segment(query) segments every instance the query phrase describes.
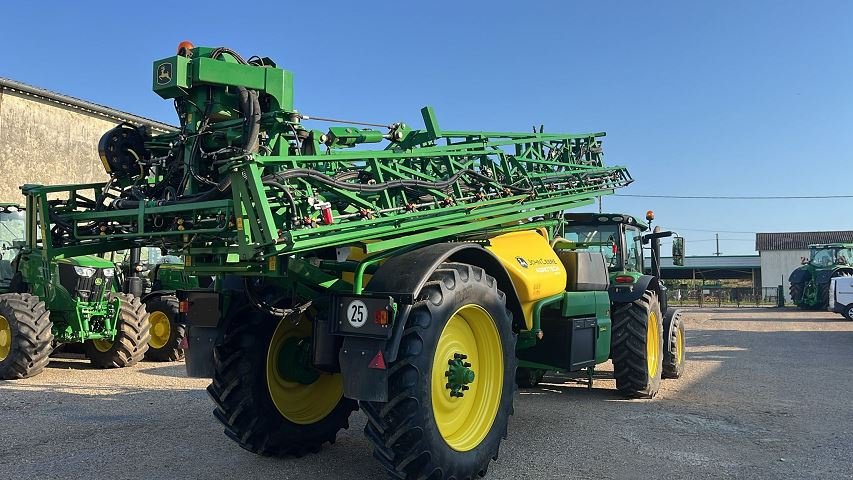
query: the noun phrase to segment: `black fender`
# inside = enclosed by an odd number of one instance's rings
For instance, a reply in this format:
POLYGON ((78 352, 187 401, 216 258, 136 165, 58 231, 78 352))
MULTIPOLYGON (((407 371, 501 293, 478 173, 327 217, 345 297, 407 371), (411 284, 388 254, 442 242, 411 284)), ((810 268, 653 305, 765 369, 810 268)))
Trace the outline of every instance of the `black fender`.
POLYGON ((811 278, 811 274, 806 267, 799 267, 792 272, 789 277, 789 283, 807 283, 811 278))
POLYGON ((638 278, 637 282, 630 284, 611 284, 608 290, 611 303, 630 303, 641 298, 646 291, 649 290, 656 292, 663 305, 661 285, 657 277, 650 275, 643 275, 638 278))
POLYGON ((831 278, 847 274, 853 275, 853 269, 844 267, 840 267, 829 270, 822 270, 817 272, 816 277, 816 283, 821 284, 828 284, 831 278))
POLYGON ((162 296, 166 296, 170 295, 175 296, 177 292, 174 290, 155 290, 141 296, 140 301, 145 304, 149 299, 162 296))
POLYGON ((440 243, 417 249, 391 258, 382 264, 365 288, 366 292, 387 293, 396 298, 409 298, 410 302, 401 306, 394 321, 392 333, 385 350, 387 360, 392 362, 396 360, 399 343, 411 305, 432 273, 442 262, 456 262, 469 264, 482 268, 497 281, 499 289, 506 294, 507 307, 512 314, 514 329, 519 330, 524 324, 524 315, 515 288, 508 273, 499 260, 493 253, 478 244, 470 243, 440 243))

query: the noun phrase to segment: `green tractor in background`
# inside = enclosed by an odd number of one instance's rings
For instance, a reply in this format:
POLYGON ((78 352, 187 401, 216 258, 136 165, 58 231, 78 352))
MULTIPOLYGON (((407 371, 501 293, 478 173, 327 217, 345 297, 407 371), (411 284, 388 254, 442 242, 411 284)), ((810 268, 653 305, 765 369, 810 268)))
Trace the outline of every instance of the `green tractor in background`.
MULTIPOLYGON (((592 252, 603 256, 607 265, 609 284, 610 315, 612 320, 611 349, 617 389, 630 396, 652 396, 658 391, 660 378, 679 378, 685 369, 685 333, 679 310, 667 308, 666 288, 661 280, 660 267, 660 238, 673 236, 673 232, 661 232, 659 227, 648 233, 654 215, 650 210, 646 217, 648 224, 641 223, 633 216, 621 214, 572 213, 565 214, 566 223, 560 237, 551 242, 558 252, 592 252), (651 257, 651 274, 646 274, 643 251, 645 244, 649 246, 651 257), (660 372, 654 372, 657 354, 663 355, 660 372), (663 346, 647 342, 647 338, 662 338, 663 346), (655 329, 661 329, 662 336, 650 334, 655 329)), ((522 387, 532 387, 539 383, 547 371, 542 365, 526 361, 522 355, 517 372, 517 383, 522 387)), ((683 265, 684 251, 683 238, 675 236, 673 240, 673 263, 683 265)), ((591 382, 593 372, 591 367, 587 372, 591 382)))
POLYGON ((24 210, 16 205, 4 204, 0 206, 0 379, 20 379, 38 375, 48 363, 50 354, 61 344, 82 344, 85 354, 96 367, 108 368, 132 366, 144 357, 150 338, 148 316, 145 307, 138 297, 122 292, 115 264, 99 256, 81 254, 69 258, 52 254, 52 249, 41 240, 51 234, 44 226, 32 208, 24 210))
POLYGON ((137 247, 123 252, 114 252, 111 259, 120 266, 125 278, 123 290, 140 298, 149 313, 149 320, 151 327, 151 339, 145 356, 146 360, 159 362, 178 361, 184 358, 184 344, 186 336, 186 326, 179 322, 179 303, 174 291, 181 289, 187 290, 210 287, 213 277, 188 275, 185 271, 183 261, 180 257, 172 255, 162 255, 160 249, 155 247, 141 248, 137 247))
POLYGON ((792 300, 800 309, 823 310, 827 308, 829 301, 829 287, 831 279, 835 277, 853 275, 853 244, 847 243, 839 243, 835 244, 817 244, 809 245, 810 254, 809 259, 802 258, 803 265, 794 270, 789 277, 790 288, 789 292, 792 300))

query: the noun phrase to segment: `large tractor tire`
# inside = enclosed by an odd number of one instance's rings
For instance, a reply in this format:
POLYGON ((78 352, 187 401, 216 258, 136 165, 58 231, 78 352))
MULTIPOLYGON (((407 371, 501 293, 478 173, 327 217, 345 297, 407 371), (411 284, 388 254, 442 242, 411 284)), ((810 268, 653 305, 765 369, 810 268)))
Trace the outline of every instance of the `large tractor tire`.
POLYGON ((341 375, 317 371, 310 365, 311 321, 304 317, 296 325, 289 317, 279 321, 258 312, 253 312, 231 323, 221 342, 214 348, 214 378, 207 390, 217 406, 213 415, 225 426, 225 433, 241 447, 256 454, 275 457, 296 456, 317 452, 326 443, 334 443, 338 432, 349 427, 348 418, 357 407, 356 401, 343 397, 343 383, 341 375))
POLYGON ((677 310, 670 315, 665 315, 663 327, 664 337, 662 371, 662 378, 669 379, 675 379, 680 378, 683 374, 686 366, 684 322, 681 318, 681 312, 677 310))
POLYGON ((53 339, 50 314, 45 305, 38 297, 25 293, 8 293, 0 295, 0 380, 22 379, 34 376, 42 372, 49 361, 53 339))
POLYGON ((516 360, 514 351, 516 340, 504 293, 498 290, 496 281, 481 268, 461 263, 443 263, 431 276, 420 292, 408 318, 397 359, 389 365, 389 402, 362 402, 362 408, 368 419, 364 434, 374 445, 374 455, 392 476, 397 478, 468 479, 485 475, 489 463, 497 457, 501 441, 506 437, 508 420, 513 411, 512 404, 515 381, 516 360))
POLYGON ((802 302, 805 287, 803 283, 799 282, 795 283, 791 283, 789 289, 789 294, 793 302, 798 308, 802 309, 806 309, 808 307, 802 302))
POLYGON ((149 318, 151 336, 148 349, 145 354, 145 359, 157 362, 170 362, 184 359, 184 351, 181 344, 186 336, 186 327, 177 322, 179 314, 179 303, 175 295, 164 295, 150 298, 145 303, 149 318))
POLYGON ((113 301, 116 297, 120 299, 120 313, 117 328, 117 333, 113 341, 103 340, 90 340, 84 343, 84 350, 93 365, 100 368, 122 368, 132 366, 142 360, 147 349, 150 338, 150 327, 148 315, 144 305, 138 298, 131 294, 119 293, 110 293, 110 301, 113 301))
POLYGON ((646 291, 640 299, 627 304, 613 305, 613 332, 611 356, 613 361, 617 389, 624 395, 633 398, 653 398, 658 392, 662 376, 663 344, 663 327, 659 301, 656 292, 646 291))

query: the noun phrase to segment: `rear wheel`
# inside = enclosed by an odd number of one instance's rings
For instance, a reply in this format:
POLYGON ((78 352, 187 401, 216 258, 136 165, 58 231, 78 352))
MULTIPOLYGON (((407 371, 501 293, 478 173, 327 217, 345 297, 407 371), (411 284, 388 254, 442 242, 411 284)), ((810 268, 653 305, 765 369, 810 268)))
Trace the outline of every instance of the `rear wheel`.
POLYGON ((120 298, 120 312, 117 325, 117 334, 113 340, 92 340, 85 342, 84 347, 86 355, 93 365, 102 368, 122 368, 132 366, 142 360, 147 349, 150 338, 150 326, 146 309, 139 299, 132 294, 118 293, 111 293, 109 301, 113 302, 115 298, 120 298))
POLYGON ((853 304, 851 304, 846 307, 843 314, 845 318, 849 320, 853 320, 853 304))
POLYGON ((225 426, 225 433, 243 448, 258 455, 273 456, 301 455, 318 451, 324 443, 334 443, 338 431, 349 427, 348 418, 357 407, 356 401, 343 397, 343 382, 340 374, 331 374, 315 370, 310 364, 311 322, 304 318, 296 325, 289 319, 277 321, 255 311, 250 318, 237 320, 214 351, 214 375, 212 384, 206 389, 217 405, 213 415, 225 426))
POLYGON ((803 301, 803 292, 805 291, 805 287, 802 283, 799 282, 795 283, 791 283, 791 285, 787 290, 791 297, 791 301, 795 303, 793 304, 803 309, 807 308, 803 301))
POLYGON ((657 294, 647 290, 641 298, 631 303, 615 305, 613 309, 613 322, 612 357, 617 389, 624 395, 631 397, 653 398, 659 390, 662 373, 662 356, 663 330, 660 306, 657 294))
POLYGON ((363 402, 362 407, 368 418, 364 433, 374 445, 374 455, 391 475, 399 478, 466 479, 484 475, 491 460, 497 458, 500 443, 506 436, 508 419, 511 414, 516 361, 514 351, 516 338, 511 326, 512 322, 504 294, 498 290, 496 281, 481 268, 459 263, 444 263, 435 271, 419 293, 417 302, 409 315, 398 358, 389 368, 389 403, 363 402))
POLYGON ((4 380, 28 378, 41 373, 49 361, 53 339, 50 313, 43 302, 38 297, 25 293, 9 293, 0 295, 0 379, 4 380))
POLYGON ((186 327, 177 322, 179 311, 179 303, 175 295, 164 295, 146 300, 146 308, 149 314, 149 322, 151 326, 151 338, 145 357, 148 360, 162 362, 177 361, 184 358, 184 352, 180 345, 186 335, 186 327))

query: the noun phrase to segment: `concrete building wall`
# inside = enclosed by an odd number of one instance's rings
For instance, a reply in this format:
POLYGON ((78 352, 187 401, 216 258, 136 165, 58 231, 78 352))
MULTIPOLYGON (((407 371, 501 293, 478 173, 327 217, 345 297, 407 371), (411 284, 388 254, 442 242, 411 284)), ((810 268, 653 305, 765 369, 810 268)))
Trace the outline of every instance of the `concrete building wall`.
POLYGON ((0 175, 0 202, 22 202, 19 186, 28 183, 51 184, 62 184, 104 181, 108 178, 97 153, 97 144, 103 133, 118 124, 118 120, 112 121, 104 117, 78 109, 66 108, 59 104, 14 91, 0 90, 0 175))
POLYGON ((792 271, 801 265, 801 257, 809 257, 809 251, 806 249, 802 250, 784 250, 764 251, 760 252, 762 287, 776 287, 781 283, 784 288, 786 302, 791 302, 789 291, 790 286, 788 279, 792 271))

